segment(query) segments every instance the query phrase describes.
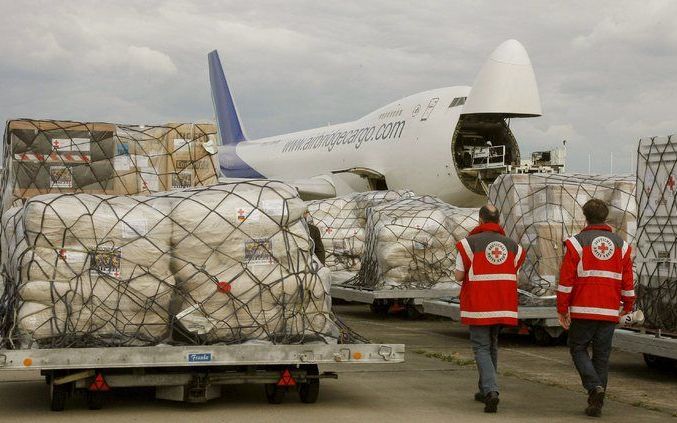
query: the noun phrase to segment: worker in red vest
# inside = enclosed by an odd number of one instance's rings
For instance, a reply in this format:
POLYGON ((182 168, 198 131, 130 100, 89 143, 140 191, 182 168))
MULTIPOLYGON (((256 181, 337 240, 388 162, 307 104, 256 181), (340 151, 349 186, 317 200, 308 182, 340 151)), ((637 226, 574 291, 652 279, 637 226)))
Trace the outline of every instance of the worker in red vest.
POLYGON ((499 223, 500 212, 492 205, 485 205, 479 211, 480 224, 470 232, 469 236, 456 244, 457 254, 455 276, 457 281, 462 282, 460 298, 461 314, 461 323, 469 325, 471 341, 479 374, 479 391, 475 395, 475 399, 485 404, 484 411, 490 413, 496 412, 499 401, 499 391, 496 374, 497 369, 498 335, 502 325, 517 326, 518 313, 517 274, 524 260, 523 248, 507 236, 499 223))
POLYGON ((582 208, 588 225, 578 234, 565 241, 566 250, 561 267, 560 276, 557 292, 557 307, 560 324, 569 331, 568 343, 573 361, 580 375, 583 385, 588 392, 588 405, 585 411, 587 415, 597 417, 601 415, 608 377, 608 363, 611 351, 613 333, 622 316, 632 311, 635 299, 633 269, 630 245, 612 232, 611 227, 605 224, 609 211, 606 203, 597 199, 591 199, 582 208), (588 353, 588 348, 592 343, 592 359, 588 353), (622 314, 619 310, 622 302, 622 314))

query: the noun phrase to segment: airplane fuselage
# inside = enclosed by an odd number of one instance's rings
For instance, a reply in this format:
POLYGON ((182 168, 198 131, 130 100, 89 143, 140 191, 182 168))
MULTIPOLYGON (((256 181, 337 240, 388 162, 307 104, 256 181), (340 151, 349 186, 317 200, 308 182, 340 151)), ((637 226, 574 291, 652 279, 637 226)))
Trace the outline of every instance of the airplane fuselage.
POLYGON ((452 142, 464 101, 470 91, 470 87, 459 86, 438 89, 419 93, 389 104, 355 121, 244 142, 237 145, 236 153, 246 163, 265 177, 284 180, 306 178, 332 173, 338 194, 369 189, 367 180, 352 173, 342 171, 353 168, 374 169, 383 175, 389 189, 409 189, 419 194, 429 194, 459 205, 474 205, 484 200, 484 196, 470 191, 459 179, 452 151, 452 142))

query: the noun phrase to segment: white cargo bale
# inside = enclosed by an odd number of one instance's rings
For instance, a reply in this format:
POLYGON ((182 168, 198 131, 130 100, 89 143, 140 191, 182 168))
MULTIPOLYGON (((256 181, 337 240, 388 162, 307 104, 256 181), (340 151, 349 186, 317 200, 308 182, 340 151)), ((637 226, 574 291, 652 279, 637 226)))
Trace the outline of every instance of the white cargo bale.
MULTIPOLYGON (((587 225, 581 208, 589 199, 596 198, 606 202, 610 211, 607 223, 626 241, 633 242, 635 236, 637 215, 634 199, 635 182, 631 176, 612 176, 565 174, 509 174, 500 176, 490 187, 489 202, 495 205, 501 213, 501 221, 507 235, 519 243, 525 249, 526 259, 520 272, 519 287, 528 294, 528 301, 554 301, 559 270, 564 253, 563 242, 583 229, 587 225)), ((520 301, 527 301, 523 296, 520 301)))
POLYGON ((413 192, 401 190, 385 190, 354 193, 334 198, 307 202, 308 211, 314 223, 319 228, 326 256, 326 266, 335 271, 358 271, 361 265, 360 260, 364 250, 366 215, 366 209, 373 206, 413 196, 413 192))
MULTIPOLYGON (((169 333, 169 309, 173 294, 174 277, 171 270, 170 241, 172 224, 168 216, 170 209, 167 200, 141 197, 122 197, 82 194, 49 194, 31 198, 23 208, 21 222, 25 236, 26 249, 14 263, 17 295, 17 326, 20 336, 44 345, 67 346, 97 341, 107 345, 146 345, 161 342, 169 333)), ((10 222, 4 222, 5 233, 12 230, 10 222)))
POLYGON ((23 207, 13 207, 2 213, 1 224, 2 224, 0 240, 1 260, 2 266, 6 272, 4 276, 9 279, 3 281, 1 290, 4 292, 5 284, 18 279, 17 269, 19 269, 19 263, 28 247, 26 243, 25 232, 23 226, 23 207))
POLYGON ((304 218, 305 206, 293 188, 278 182, 249 181, 209 187, 174 191, 149 197, 115 197, 84 194, 36 196, 24 206, 3 215, 3 262, 11 276, 11 295, 5 297, 12 305, 16 323, 12 341, 21 346, 61 347, 72 346, 154 345, 166 341, 173 328, 175 341, 192 343, 264 341, 286 343, 313 342, 336 342, 340 334, 332 316, 328 274, 314 262, 308 230, 304 218), (12 247, 21 252, 11 256, 12 247))
POLYGON ((303 219, 305 205, 290 187, 281 183, 260 181, 218 186, 205 190, 191 190, 170 193, 166 196, 178 202, 172 213, 174 228, 172 240, 178 288, 184 295, 177 318, 190 333, 203 337, 209 342, 243 342, 253 340, 266 340, 276 342, 303 339, 322 339, 335 338, 337 334, 335 326, 328 327, 331 304, 328 289, 313 268, 310 238, 303 219), (314 302, 304 303, 308 298, 317 298, 314 302), (322 319, 322 326, 317 326, 318 319, 322 319))
POLYGON ((383 289, 418 289, 458 287, 454 275, 456 253, 455 244, 467 235, 469 231, 478 224, 478 209, 467 209, 454 207, 433 197, 416 197, 400 200, 369 208, 367 223, 367 244, 357 284, 365 287, 383 289))

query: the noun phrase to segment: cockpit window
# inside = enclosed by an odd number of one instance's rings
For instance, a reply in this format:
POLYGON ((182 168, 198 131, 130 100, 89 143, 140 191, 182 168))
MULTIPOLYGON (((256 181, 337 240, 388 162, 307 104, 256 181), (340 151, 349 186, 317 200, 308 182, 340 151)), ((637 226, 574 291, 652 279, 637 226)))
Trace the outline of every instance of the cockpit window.
POLYGON ((458 97, 454 98, 448 107, 449 108, 455 107, 458 106, 465 104, 467 97, 458 97))

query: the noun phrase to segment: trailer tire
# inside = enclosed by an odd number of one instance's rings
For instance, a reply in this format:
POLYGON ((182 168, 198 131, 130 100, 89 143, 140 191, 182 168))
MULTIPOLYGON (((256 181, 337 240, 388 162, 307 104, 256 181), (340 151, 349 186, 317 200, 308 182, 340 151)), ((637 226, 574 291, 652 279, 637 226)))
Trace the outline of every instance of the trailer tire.
POLYGON ((657 356, 650 354, 644 353, 643 355, 645 363, 649 368, 657 370, 671 370, 675 367, 676 361, 669 358, 657 356))
POLYGON ((264 385, 266 397, 269 404, 281 404, 284 398, 285 390, 275 384, 266 384, 264 385))
POLYGON ((65 404, 69 396, 69 384, 60 385, 56 385, 52 382, 50 385, 50 410, 58 412, 65 410, 65 404))
POLYGON ((408 319, 414 320, 422 318, 423 314, 423 313, 416 305, 412 304, 408 304, 406 307, 406 315, 408 319))
POLYGON ((381 302, 377 300, 374 303, 370 304, 370 309, 372 313, 379 315, 383 315, 383 316, 387 315, 390 307, 390 304, 386 302, 381 302))
POLYGON ((87 391, 86 394, 86 398, 85 398, 88 409, 93 410, 100 410, 103 405, 103 393, 94 391, 87 391))
MULTIPOLYGON (((305 382, 300 384, 298 389, 300 400, 304 403, 309 404, 317 402, 319 396, 320 382, 320 378, 312 378, 305 382)), ((308 376, 319 376, 319 367, 316 365, 308 365, 304 366, 308 376)))

